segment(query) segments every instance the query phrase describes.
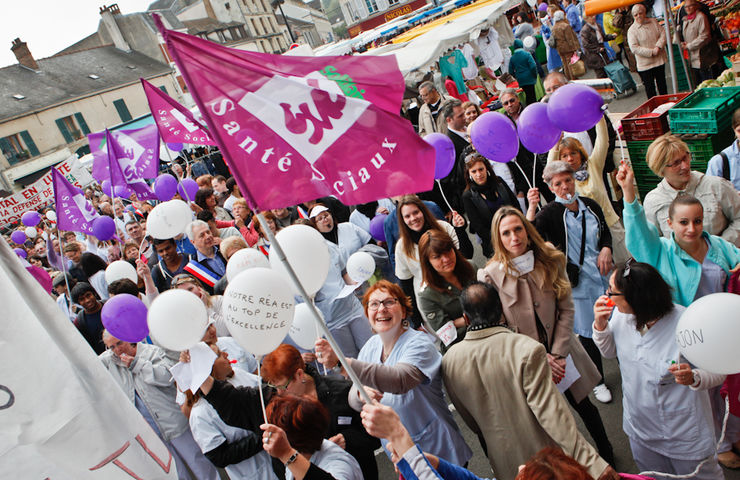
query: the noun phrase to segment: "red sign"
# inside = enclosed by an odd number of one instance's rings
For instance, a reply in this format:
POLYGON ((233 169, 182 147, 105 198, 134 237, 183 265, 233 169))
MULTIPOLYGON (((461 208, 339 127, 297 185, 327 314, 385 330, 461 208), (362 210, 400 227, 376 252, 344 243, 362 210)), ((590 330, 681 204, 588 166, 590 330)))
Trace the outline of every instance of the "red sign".
POLYGON ((358 36, 361 32, 370 30, 390 21, 419 9, 427 5, 427 0, 416 0, 397 6, 384 12, 378 12, 359 23, 351 26, 348 29, 348 34, 352 37, 358 36))

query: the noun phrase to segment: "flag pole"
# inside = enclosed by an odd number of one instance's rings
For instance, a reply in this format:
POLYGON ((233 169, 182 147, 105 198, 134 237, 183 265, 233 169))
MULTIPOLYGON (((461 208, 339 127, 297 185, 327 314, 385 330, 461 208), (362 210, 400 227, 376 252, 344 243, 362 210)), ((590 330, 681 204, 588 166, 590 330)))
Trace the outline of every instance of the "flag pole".
POLYGON ((299 292, 305 301, 318 326, 323 332, 342 365, 353 383, 366 403, 372 404, 372 399, 370 398, 356 374, 350 365, 326 324, 323 320, 286 257, 285 254, 263 215, 257 210, 256 215, 264 232, 266 233, 270 241, 271 253, 273 249, 284 266, 289 276, 298 289, 299 292))
MULTIPOLYGON (((60 261, 62 268, 62 273, 65 283, 67 289, 66 296, 68 311, 72 310, 71 292, 68 281, 67 277, 65 264, 66 262, 66 258, 63 253, 61 236, 58 226, 57 229, 57 238, 59 247, 60 255, 60 261)), ((53 238, 52 240, 52 249, 53 247, 53 238)))

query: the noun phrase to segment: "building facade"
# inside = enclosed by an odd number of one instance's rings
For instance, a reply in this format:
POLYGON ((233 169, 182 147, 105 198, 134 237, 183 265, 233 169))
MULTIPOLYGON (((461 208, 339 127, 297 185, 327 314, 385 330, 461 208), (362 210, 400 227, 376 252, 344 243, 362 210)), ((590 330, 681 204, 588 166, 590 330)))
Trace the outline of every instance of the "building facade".
POLYGON ((395 0, 340 0, 341 11, 347 25, 350 37, 354 37, 363 32, 370 30, 390 21, 424 7, 429 2, 426 0, 413 0, 409 1, 395 0))

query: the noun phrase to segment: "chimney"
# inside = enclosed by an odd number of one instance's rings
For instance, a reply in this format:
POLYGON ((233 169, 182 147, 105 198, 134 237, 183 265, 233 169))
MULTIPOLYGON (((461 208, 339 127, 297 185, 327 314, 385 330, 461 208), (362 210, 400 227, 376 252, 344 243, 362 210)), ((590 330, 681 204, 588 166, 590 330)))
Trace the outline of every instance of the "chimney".
POLYGON ((16 39, 12 41, 11 51, 14 53, 19 63, 23 66, 32 70, 37 71, 39 70, 39 66, 28 48, 26 42, 21 41, 20 38, 16 38, 16 39))
POLYGON ((108 6, 103 5, 100 9, 100 14, 105 25, 113 41, 115 47, 123 51, 129 52, 131 49, 124 37, 114 17, 120 14, 120 10, 117 4, 113 4, 108 6))

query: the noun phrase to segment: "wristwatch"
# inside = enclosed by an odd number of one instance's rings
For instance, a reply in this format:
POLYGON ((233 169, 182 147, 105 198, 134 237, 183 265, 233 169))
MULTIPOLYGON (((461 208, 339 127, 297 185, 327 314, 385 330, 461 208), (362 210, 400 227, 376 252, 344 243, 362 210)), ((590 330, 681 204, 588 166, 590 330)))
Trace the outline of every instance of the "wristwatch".
POLYGON ((284 464, 285 467, 287 467, 296 461, 297 457, 298 459, 299 452, 296 450, 289 458, 284 464))

